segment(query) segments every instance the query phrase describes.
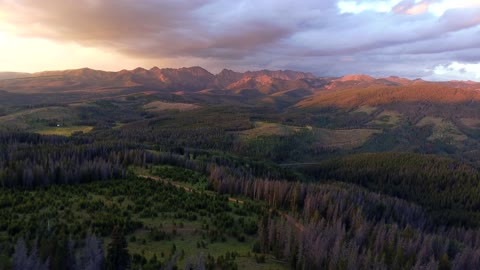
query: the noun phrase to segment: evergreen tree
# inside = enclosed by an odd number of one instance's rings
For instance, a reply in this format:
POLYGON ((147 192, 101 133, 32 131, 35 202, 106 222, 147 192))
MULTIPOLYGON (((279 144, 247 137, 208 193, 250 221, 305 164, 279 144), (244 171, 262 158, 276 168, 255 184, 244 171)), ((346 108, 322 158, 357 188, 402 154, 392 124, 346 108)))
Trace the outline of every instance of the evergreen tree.
POLYGON ((448 270, 452 269, 450 264, 449 259, 447 254, 444 254, 440 259, 438 267, 438 270, 448 270))
POLYGON ((112 238, 112 242, 108 245, 107 266, 107 270, 121 270, 128 269, 130 265, 130 256, 128 252, 127 245, 128 245, 124 235, 123 230, 119 226, 115 226, 113 230, 111 238, 112 238))
POLYGON ((13 263, 12 270, 48 270, 48 260, 44 265, 41 261, 38 255, 38 250, 35 245, 29 255, 28 250, 25 242, 23 238, 19 238, 15 246, 15 250, 13 256, 13 263))
POLYGON ((15 250, 13 256, 13 268, 11 269, 18 270, 26 269, 28 264, 28 251, 25 242, 23 238, 19 238, 16 243, 15 248, 15 250))
POLYGON ((79 264, 81 269, 92 270, 99 270, 103 268, 104 262, 104 253, 101 242, 97 237, 93 235, 94 236, 87 236, 85 241, 85 245, 81 251, 80 261, 79 264))

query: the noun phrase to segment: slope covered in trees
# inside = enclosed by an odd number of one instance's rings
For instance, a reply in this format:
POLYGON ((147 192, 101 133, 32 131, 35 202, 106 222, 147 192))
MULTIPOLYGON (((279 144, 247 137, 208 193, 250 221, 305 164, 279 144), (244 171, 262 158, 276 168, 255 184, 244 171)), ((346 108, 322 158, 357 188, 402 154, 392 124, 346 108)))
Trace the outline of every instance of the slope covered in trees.
POLYGON ((443 223, 431 218, 423 208, 415 204, 396 198, 368 191, 357 186, 340 183, 316 184, 303 184, 284 181, 261 179, 243 179, 235 178, 229 169, 218 167, 213 170, 210 177, 212 188, 221 193, 236 194, 265 201, 274 209, 281 209, 263 217, 259 224, 259 244, 258 249, 288 260, 292 269, 369 269, 373 268, 398 269, 474 269, 480 266, 479 254, 480 250, 477 240, 480 236, 478 229, 464 229, 453 226, 445 227, 443 223), (303 223, 302 228, 284 218, 285 212, 289 212, 303 223))
POLYGON ((135 269, 478 269, 480 254, 480 175, 480 113, 475 83, 429 83, 396 78, 375 79, 367 76, 347 76, 343 78, 316 78, 310 74, 285 71, 264 71, 240 73, 226 70, 216 76, 197 68, 137 70, 113 73, 84 70, 39 74, 32 78, 1 82, 0 101, 0 269, 122 269, 128 266, 135 269), (161 110, 151 110, 151 104, 163 105, 161 110), (87 126, 82 132, 62 132, 87 126), (25 95, 15 90, 37 92, 25 95), (43 134, 62 134, 66 136, 39 135, 43 134))
POLYGON ((360 185, 373 190, 419 203, 427 209, 432 211, 439 220, 446 219, 453 223, 478 226, 480 222, 480 199, 478 195, 480 191, 480 175, 477 169, 448 158, 443 158, 431 155, 423 155, 408 153, 370 153, 368 154, 359 154, 328 160, 316 165, 307 166, 304 170, 309 174, 319 179, 334 179, 360 185))

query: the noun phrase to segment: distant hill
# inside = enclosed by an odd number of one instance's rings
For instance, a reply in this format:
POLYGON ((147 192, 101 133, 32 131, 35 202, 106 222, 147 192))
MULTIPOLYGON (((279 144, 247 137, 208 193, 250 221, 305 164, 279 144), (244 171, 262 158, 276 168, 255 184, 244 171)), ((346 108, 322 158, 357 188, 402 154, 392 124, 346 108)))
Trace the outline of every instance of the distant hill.
POLYGON ((365 88, 357 88, 341 91, 337 91, 326 93, 321 93, 317 95, 301 101, 295 106, 300 107, 330 107, 351 108, 368 105, 371 106, 403 102, 420 102, 443 103, 459 103, 475 101, 480 101, 480 92, 464 89, 456 88, 440 83, 422 83, 417 84, 394 86, 372 86, 365 88))
POLYGON ((0 80, 10 79, 14 79, 18 78, 31 76, 32 75, 28 73, 12 72, 0 72, 0 80))
MULTIPOLYGON (((480 83, 468 81, 427 82, 420 79, 411 80, 394 76, 378 78, 363 74, 354 74, 336 78, 328 77, 317 77, 310 73, 287 70, 266 70, 239 72, 226 69, 215 75, 199 66, 179 68, 160 68, 156 67, 149 69, 140 68, 110 72, 85 68, 72 70, 48 71, 29 74, 9 72, 0 73, 0 89, 17 94, 62 94, 70 96, 76 94, 85 98, 95 98, 147 92, 164 96, 173 95, 187 99, 191 102, 205 102, 211 104, 219 103, 253 105, 263 104, 284 108, 292 106, 299 108, 333 107, 350 108, 400 102, 460 103, 479 100, 480 83)), ((54 97, 48 101, 55 101, 54 97)))

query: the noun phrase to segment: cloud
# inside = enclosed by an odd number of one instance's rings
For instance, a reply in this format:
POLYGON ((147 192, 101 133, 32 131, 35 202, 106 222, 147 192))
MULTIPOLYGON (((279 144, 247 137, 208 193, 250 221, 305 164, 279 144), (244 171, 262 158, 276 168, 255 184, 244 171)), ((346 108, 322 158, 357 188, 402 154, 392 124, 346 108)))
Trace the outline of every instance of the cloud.
MULTIPOLYGON (((260 68, 293 68, 314 72, 320 75, 340 75, 348 73, 369 73, 373 75, 395 75, 411 77, 430 76, 436 66, 449 64, 455 61, 474 64, 478 62, 480 42, 473 38, 480 33, 480 6, 477 1, 463 0, 354 0, 348 1, 326 0, 306 0, 301 3, 287 0, 239 1, 217 0, 55 0, 0 0, 0 32, 22 39, 42 39, 60 45, 94 49, 100 52, 109 52, 108 61, 117 56, 119 60, 108 66, 122 68, 123 59, 129 59, 131 64, 144 62, 146 66, 156 62, 173 66, 201 65, 214 71, 227 67, 242 70, 260 68)), ((92 66, 103 66, 98 59, 91 58, 92 66)), ((32 53, 42 53, 32 46, 32 53)), ((0 64, 0 68, 7 65, 9 61, 0 64)), ((25 53, 18 51, 18 57, 25 53)))
POLYGON ((379 0, 373 1, 369 0, 359 1, 352 1, 350 0, 346 1, 342 0, 337 3, 340 13, 351 13, 356 14, 361 13, 366 11, 385 12, 390 12, 394 6, 402 0, 379 0))
POLYGON ((441 2, 438 0, 424 0, 417 2, 419 1, 411 0, 403 0, 403 1, 397 4, 392 10, 394 12, 398 14, 415 15, 417 15, 425 13, 429 11, 429 9, 430 5, 436 3, 441 2))
POLYGON ((88 46, 97 46, 110 47, 130 54, 156 57, 175 56, 215 56, 218 51, 221 57, 230 57, 234 58, 260 46, 270 44, 286 36, 293 30, 284 24, 262 18, 261 13, 263 8, 251 13, 253 8, 243 5, 233 6, 239 11, 240 18, 218 16, 224 11, 215 9, 220 2, 202 0, 186 1, 175 1, 171 0, 161 1, 149 0, 145 1, 111 0, 100 1, 92 0, 67 1, 63 0, 47 0, 43 1, 30 0, 0 1, 0 9, 11 15, 9 19, 20 35, 41 37, 68 42, 75 42, 88 46))
POLYGON ((469 78, 475 80, 480 80, 480 63, 476 64, 472 64, 457 62, 455 61, 447 65, 439 65, 434 67, 432 71, 433 71, 432 75, 428 77, 434 80, 468 80, 469 78))

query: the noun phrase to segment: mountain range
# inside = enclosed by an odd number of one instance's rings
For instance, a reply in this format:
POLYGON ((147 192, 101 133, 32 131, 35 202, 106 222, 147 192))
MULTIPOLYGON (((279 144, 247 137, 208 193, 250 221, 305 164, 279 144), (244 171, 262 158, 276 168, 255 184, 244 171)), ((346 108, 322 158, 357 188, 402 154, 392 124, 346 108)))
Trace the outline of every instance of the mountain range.
POLYGON ((340 77, 318 77, 310 73, 287 70, 265 70, 240 72, 224 69, 219 74, 213 74, 201 67, 173 68, 159 68, 155 67, 148 70, 143 68, 113 72, 95 70, 87 68, 61 71, 49 71, 34 73, 24 73, 6 72, 0 73, 0 90, 4 95, 53 94, 112 95, 129 94, 137 92, 145 93, 184 95, 196 97, 192 100, 205 101, 214 96, 222 96, 237 101, 248 100, 257 102, 272 103, 283 106, 312 107, 332 106, 337 107, 353 107, 401 102, 423 102, 446 103, 471 102, 480 100, 480 83, 469 81, 428 82, 421 79, 413 80, 391 76, 392 77, 375 78, 367 75, 357 74, 340 77))

